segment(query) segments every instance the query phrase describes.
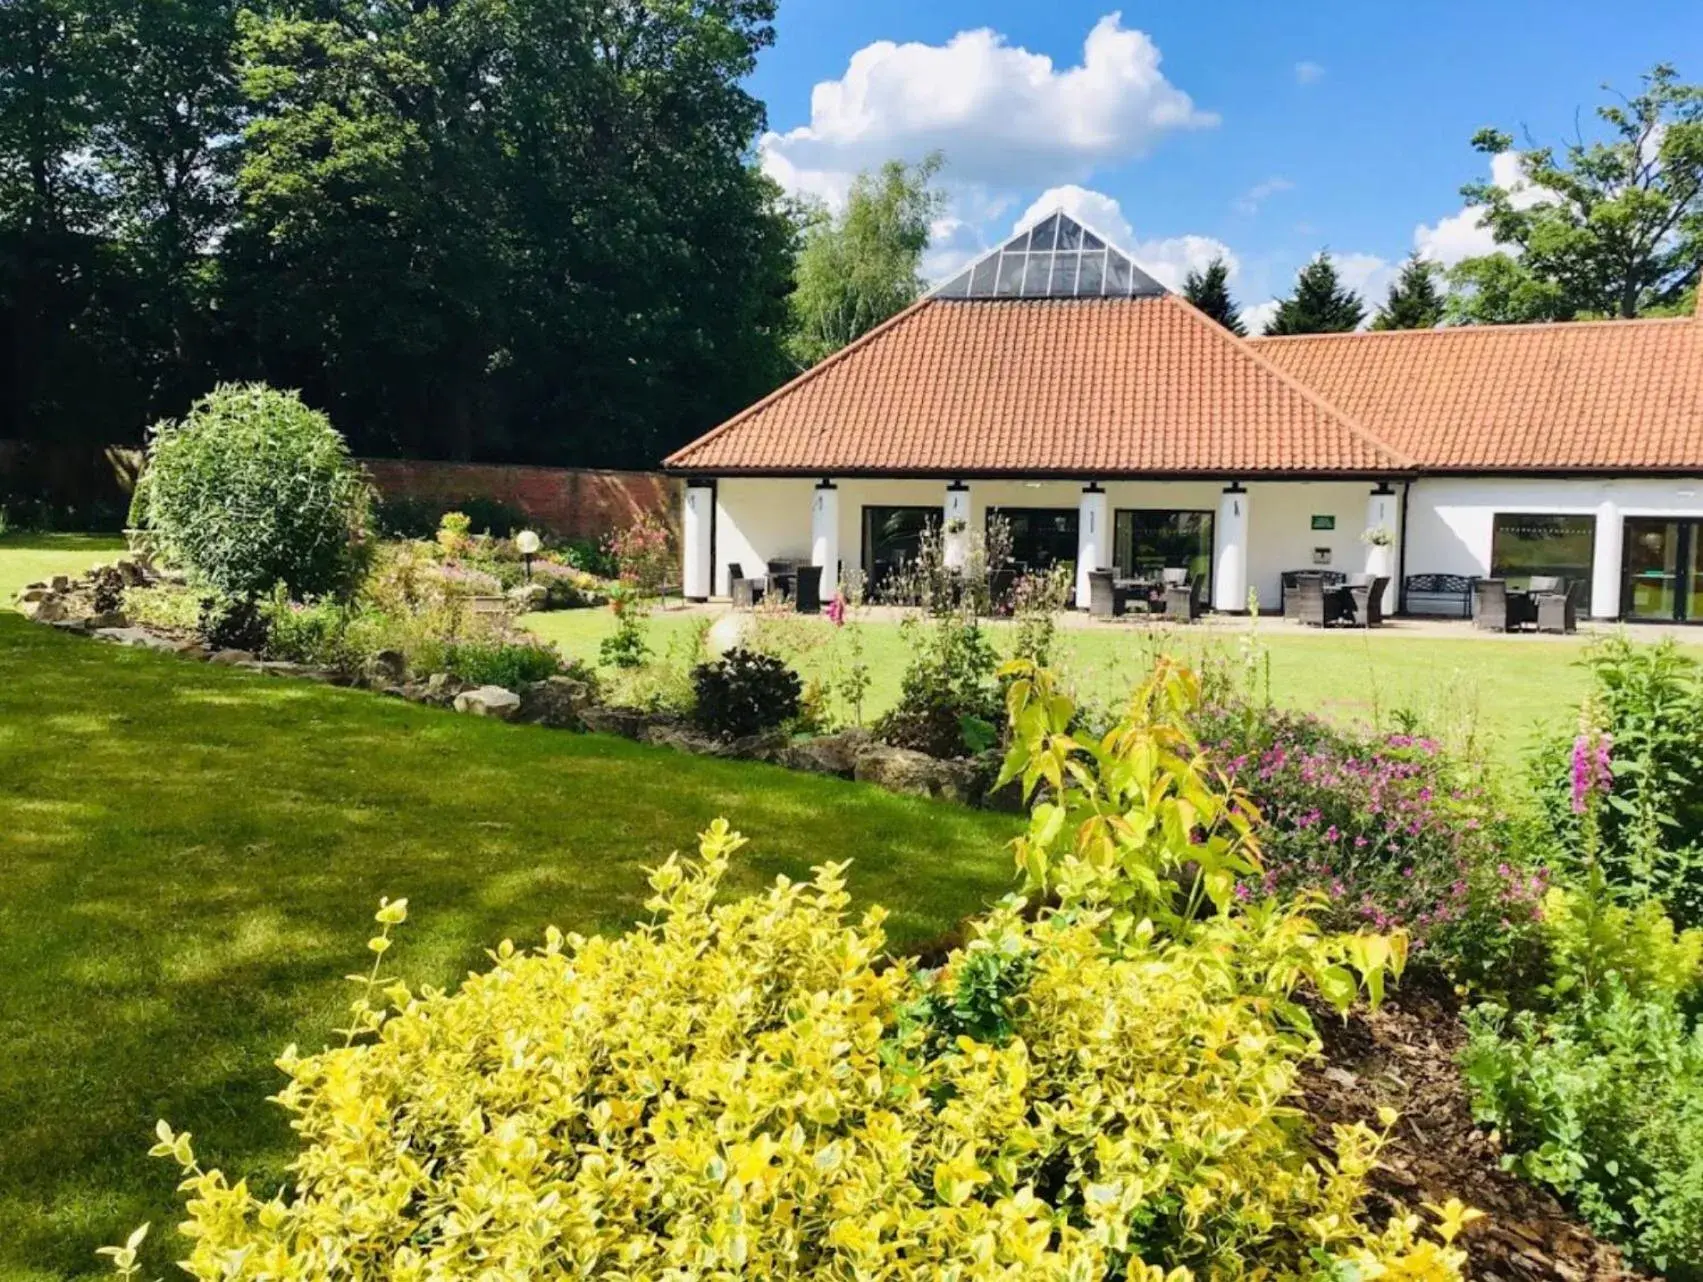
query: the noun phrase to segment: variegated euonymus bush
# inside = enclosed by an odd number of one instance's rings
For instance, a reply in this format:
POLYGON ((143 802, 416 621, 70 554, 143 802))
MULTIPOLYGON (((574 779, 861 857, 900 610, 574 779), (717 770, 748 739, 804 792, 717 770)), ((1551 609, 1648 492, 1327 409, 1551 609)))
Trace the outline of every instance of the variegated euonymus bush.
MULTIPOLYGON (((1340 1001, 1396 964, 1389 945, 1324 938, 1298 912, 1217 905, 1217 860, 1258 858, 1253 815, 1213 783, 1168 718, 1190 683, 1170 670, 1098 755, 1063 743, 1066 710, 1042 672, 1023 673, 1011 690, 1021 740, 1010 765, 1051 791, 1022 852, 1049 892, 1040 912, 1013 898, 972 925, 971 941, 932 973, 887 955, 878 907, 850 920, 842 865, 718 906, 716 889, 741 839, 719 820, 703 837, 698 861, 669 860, 651 874, 653 920, 616 939, 550 935, 536 952, 501 945, 490 969, 453 992, 412 992, 373 973, 346 1047, 279 1061, 291 1080, 279 1095, 303 1141, 290 1189, 269 1200, 198 1165, 189 1138, 163 1129, 158 1150, 185 1167, 191 1273, 198 1278, 1005 1279, 1460 1278, 1455 1232, 1471 1214, 1451 1202, 1432 1232, 1407 1217, 1375 1229, 1359 1218, 1363 1183, 1382 1138, 1364 1127, 1338 1129, 1329 1161, 1314 1150, 1294 1099, 1297 1068, 1317 1048, 1292 992, 1309 977, 1340 1001), (1199 894, 1164 890, 1188 866, 1199 894)), ((399 907, 388 905, 374 946, 382 960, 399 907)))

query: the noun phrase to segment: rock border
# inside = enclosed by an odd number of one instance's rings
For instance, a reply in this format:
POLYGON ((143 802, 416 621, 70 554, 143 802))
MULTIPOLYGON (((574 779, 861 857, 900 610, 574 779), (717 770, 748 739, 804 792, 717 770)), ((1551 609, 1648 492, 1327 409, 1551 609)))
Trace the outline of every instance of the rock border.
POLYGON ((794 737, 775 730, 729 741, 703 733, 674 714, 601 703, 591 684, 565 673, 512 690, 499 686, 462 684, 446 673, 412 677, 402 654, 390 649, 373 655, 359 674, 264 658, 250 652, 231 649, 211 651, 199 639, 138 624, 119 611, 95 612, 96 579, 116 571, 127 588, 182 582, 182 577, 160 572, 145 556, 126 556, 110 567, 99 564, 77 579, 64 574, 25 586, 16 599, 25 619, 104 642, 174 654, 180 657, 260 673, 366 690, 463 714, 557 729, 605 734, 700 756, 761 762, 794 771, 867 783, 892 793, 1011 813, 1025 811, 1015 787, 993 790, 1003 760, 997 750, 966 759, 944 759, 878 741, 869 730, 857 726, 826 735, 794 737))

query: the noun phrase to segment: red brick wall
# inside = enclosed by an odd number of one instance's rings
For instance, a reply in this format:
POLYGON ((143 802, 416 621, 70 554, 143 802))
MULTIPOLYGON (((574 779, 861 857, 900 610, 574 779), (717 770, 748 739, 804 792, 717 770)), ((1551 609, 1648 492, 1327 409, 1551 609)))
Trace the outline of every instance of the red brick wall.
POLYGON ((377 459, 362 461, 382 495, 453 503, 475 496, 497 500, 521 510, 547 530, 560 536, 599 538, 630 523, 645 510, 657 513, 672 526, 678 525, 679 482, 657 473, 377 459))

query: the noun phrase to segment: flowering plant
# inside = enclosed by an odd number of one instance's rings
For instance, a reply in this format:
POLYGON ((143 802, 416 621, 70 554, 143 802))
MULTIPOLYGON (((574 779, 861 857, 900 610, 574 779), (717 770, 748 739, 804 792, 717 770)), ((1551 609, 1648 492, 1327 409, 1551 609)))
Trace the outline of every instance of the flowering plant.
POLYGON ((609 554, 616 562, 621 582, 648 596, 661 595, 674 565, 673 542, 669 529, 653 514, 648 512, 640 515, 632 524, 610 535, 606 543, 609 554))

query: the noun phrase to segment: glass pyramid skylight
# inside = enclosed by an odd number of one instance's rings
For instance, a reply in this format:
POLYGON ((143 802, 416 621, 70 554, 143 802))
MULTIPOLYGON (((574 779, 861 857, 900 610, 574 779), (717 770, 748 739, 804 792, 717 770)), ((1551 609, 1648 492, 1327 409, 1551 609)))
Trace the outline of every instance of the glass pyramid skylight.
POLYGON ((1149 297, 1165 294, 1164 288, 1123 254, 1059 211, 1019 234, 1003 246, 992 251, 935 291, 935 297, 1026 299, 1108 297, 1149 297))

